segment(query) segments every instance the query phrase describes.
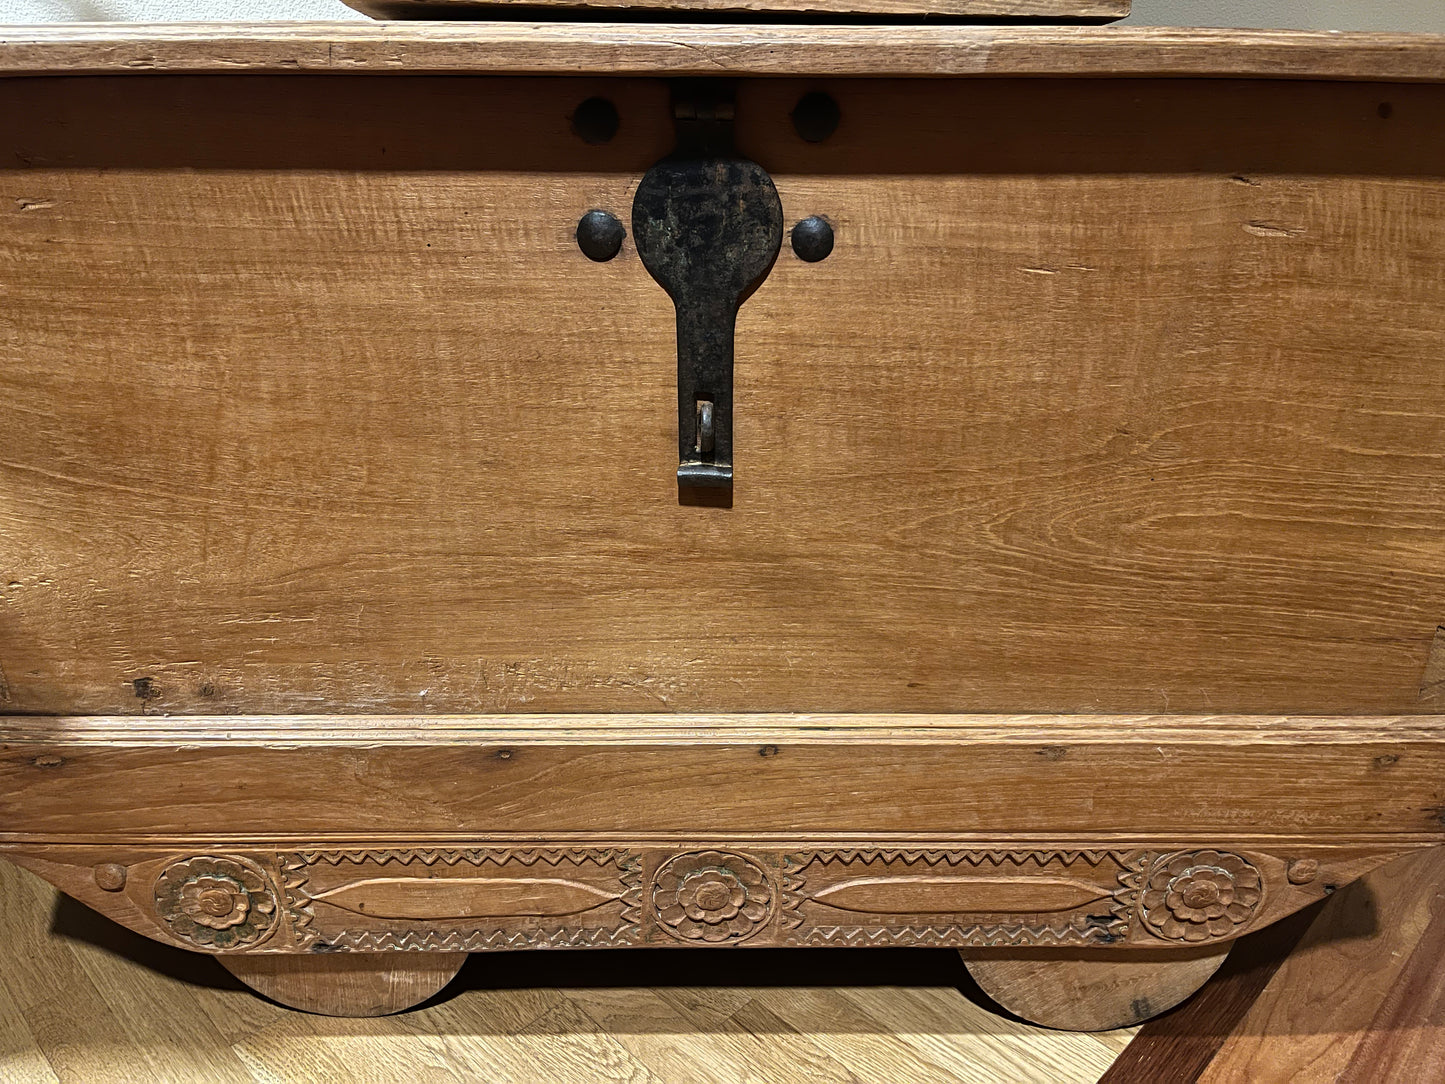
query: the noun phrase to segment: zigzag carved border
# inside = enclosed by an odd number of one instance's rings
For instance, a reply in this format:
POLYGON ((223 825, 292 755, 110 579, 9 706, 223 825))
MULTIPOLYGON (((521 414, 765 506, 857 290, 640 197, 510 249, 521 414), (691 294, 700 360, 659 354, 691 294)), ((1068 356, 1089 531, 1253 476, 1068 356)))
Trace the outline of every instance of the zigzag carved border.
MULTIPOLYGON (((477 951, 533 947, 603 947, 641 945, 904 945, 974 947, 1037 945, 1071 947, 1199 942, 1234 937, 1314 900, 1352 873, 1354 866, 1328 868, 1328 859, 1204 847, 1108 849, 839 846, 796 849, 763 844, 551 846, 406 847, 207 850, 203 856, 167 850, 132 866, 166 936, 204 950, 267 952, 372 951, 477 951), (200 896, 181 882, 206 872, 207 893, 230 892, 231 913, 188 911, 200 896), (275 907, 284 919, 259 934, 238 922, 275 907), (217 877, 232 868, 255 869, 258 878, 217 877), (192 926, 222 931, 189 937, 192 926), (150 891, 163 882, 176 891, 150 891)), ((94 884, 125 883, 126 868, 97 865, 94 884)), ((1338 860, 1358 864, 1371 858, 1343 850, 1338 860)))
POLYGON ((809 946, 875 947, 880 946, 943 947, 1096 946, 1102 943, 1091 932, 1073 927, 1062 928, 1000 925, 951 925, 895 928, 834 927, 814 926, 802 933, 794 943, 809 946))

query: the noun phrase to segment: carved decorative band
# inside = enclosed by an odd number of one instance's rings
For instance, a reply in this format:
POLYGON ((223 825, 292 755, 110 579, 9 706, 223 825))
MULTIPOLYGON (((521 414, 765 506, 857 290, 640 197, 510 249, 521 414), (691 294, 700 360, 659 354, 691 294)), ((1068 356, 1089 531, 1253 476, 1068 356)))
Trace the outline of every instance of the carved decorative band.
POLYGON ((312 851, 283 854, 288 912, 299 944, 309 949, 478 951, 533 947, 611 947, 642 943, 642 855, 626 849, 508 848, 468 848, 445 850, 312 851))
POLYGON ((1265 919, 1271 893, 1283 914, 1319 896, 1318 860, 1219 850, 1038 850, 862 848, 797 850, 727 846, 674 850, 656 846, 587 848, 511 847, 338 849, 172 857, 151 865, 156 916, 173 939, 205 951, 478 951, 535 947, 610 947, 665 944, 710 946, 761 945, 1094 946, 1169 942, 1190 944, 1236 936, 1265 919))

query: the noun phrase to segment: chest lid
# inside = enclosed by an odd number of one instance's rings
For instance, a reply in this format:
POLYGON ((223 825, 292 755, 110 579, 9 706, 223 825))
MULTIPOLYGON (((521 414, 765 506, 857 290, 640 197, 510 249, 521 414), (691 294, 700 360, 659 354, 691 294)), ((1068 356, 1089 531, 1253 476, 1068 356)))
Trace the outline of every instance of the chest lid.
POLYGON ((821 23, 840 21, 879 23, 915 20, 924 17, 967 23, 1013 20, 1033 22, 1104 22, 1122 18, 1130 14, 1132 0, 344 0, 350 7, 379 19, 451 19, 524 17, 548 20, 579 20, 591 17, 614 19, 627 15, 705 22, 744 19, 751 21, 798 21, 821 23))

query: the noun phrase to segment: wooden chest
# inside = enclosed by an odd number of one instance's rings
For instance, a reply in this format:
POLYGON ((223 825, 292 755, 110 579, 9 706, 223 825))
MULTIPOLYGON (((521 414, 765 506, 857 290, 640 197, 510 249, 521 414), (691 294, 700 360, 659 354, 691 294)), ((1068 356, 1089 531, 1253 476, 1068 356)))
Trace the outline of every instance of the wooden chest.
POLYGON ((1107 967, 1141 952, 1192 989, 1239 936, 1291 913, 1396 854, 1445 840, 1445 39, 1411 37, 1037 28, 473 24, 32 30, 0 40, 0 388, 10 419, 0 460, 0 852, 137 932, 206 952, 281 1000, 341 1012, 394 1010, 433 991, 474 951, 547 946, 957 945, 988 987, 1009 948, 1107 967), (364 996, 320 991, 339 972, 378 984, 364 996))

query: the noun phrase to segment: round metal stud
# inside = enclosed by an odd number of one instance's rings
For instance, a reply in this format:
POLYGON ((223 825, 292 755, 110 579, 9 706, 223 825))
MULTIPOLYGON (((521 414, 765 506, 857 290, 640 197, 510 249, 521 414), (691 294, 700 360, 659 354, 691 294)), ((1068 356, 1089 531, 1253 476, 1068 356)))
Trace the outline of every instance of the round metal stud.
POLYGON ((608 262, 618 254, 626 234, 626 230, 618 218, 607 212, 599 210, 591 210, 581 217, 576 230, 576 238, 581 251, 590 259, 597 262, 608 262))
POLYGON ((821 216, 810 216, 797 223, 790 233, 791 245, 795 254, 801 259, 807 262, 818 262, 824 259, 832 252, 834 245, 834 232, 830 223, 821 216))
POLYGON ((616 107, 608 99, 600 97, 592 97, 579 104, 571 119, 573 133, 589 144, 603 144, 612 140, 616 135, 620 126, 620 118, 616 107))
POLYGON ((825 92, 815 91, 804 95, 798 102, 790 115, 796 132, 805 141, 815 143, 823 142, 835 132, 840 122, 841 112, 835 99, 825 92))

